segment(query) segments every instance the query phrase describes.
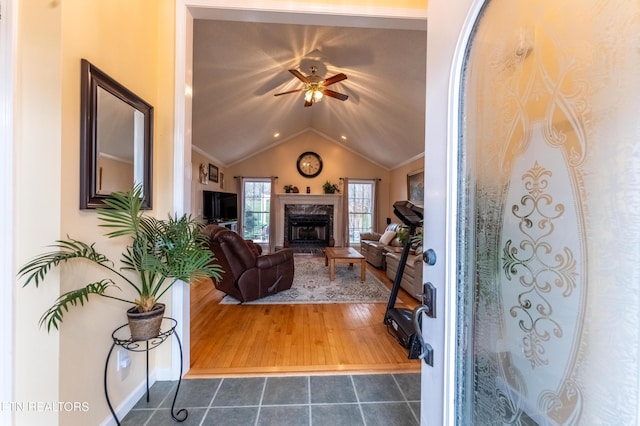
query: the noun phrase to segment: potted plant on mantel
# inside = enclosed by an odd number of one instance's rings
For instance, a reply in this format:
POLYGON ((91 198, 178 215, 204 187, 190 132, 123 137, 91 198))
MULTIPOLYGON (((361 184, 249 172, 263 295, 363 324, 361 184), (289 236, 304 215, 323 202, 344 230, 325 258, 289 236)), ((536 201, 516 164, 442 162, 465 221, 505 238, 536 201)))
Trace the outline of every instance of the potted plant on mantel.
POLYGON ((323 190, 325 194, 329 194, 340 193, 339 188, 337 184, 334 184, 327 180, 323 185, 323 190))
POLYGON ((136 300, 128 300, 111 294, 113 289, 122 290, 112 278, 104 278, 63 294, 56 301, 42 316, 39 322, 40 326, 46 325, 49 332, 53 326, 57 329, 69 307, 86 304, 91 294, 121 301, 133 305, 127 310, 132 340, 146 340, 159 334, 165 306, 157 301, 178 281, 188 281, 209 276, 217 281, 223 271, 216 263, 212 252, 206 245, 206 237, 201 233, 202 225, 187 215, 180 217, 169 215, 168 219, 162 220, 143 214, 142 207, 142 187, 138 185, 128 192, 115 192, 105 200, 106 207, 97 210, 101 226, 112 230, 104 235, 110 238, 125 237, 131 238, 121 257, 122 268, 115 268, 114 263, 94 248, 95 244, 89 244, 73 239, 59 240, 51 246, 57 249, 38 256, 24 265, 18 272, 19 277, 26 277, 25 287, 32 283, 37 287, 43 282, 46 275, 52 268, 71 261, 88 261, 107 271, 109 275, 134 289, 136 294, 136 300), (137 275, 137 280, 127 275, 129 271, 137 275))

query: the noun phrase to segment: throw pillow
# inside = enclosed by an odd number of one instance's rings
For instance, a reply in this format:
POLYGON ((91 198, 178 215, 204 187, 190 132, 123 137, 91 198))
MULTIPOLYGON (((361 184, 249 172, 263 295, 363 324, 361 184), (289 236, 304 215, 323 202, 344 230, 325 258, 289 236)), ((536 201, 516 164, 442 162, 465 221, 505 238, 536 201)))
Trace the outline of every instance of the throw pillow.
POLYGON ((389 245, 396 235, 396 231, 385 231, 384 233, 379 240, 381 244, 388 245, 389 245))

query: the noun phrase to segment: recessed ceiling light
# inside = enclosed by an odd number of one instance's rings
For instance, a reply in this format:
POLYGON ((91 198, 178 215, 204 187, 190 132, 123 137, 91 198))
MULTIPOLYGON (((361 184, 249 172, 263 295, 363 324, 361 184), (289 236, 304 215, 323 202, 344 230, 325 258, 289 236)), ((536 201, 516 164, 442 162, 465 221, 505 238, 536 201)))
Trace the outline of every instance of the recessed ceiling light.
POLYGON ((276 138, 277 138, 281 135, 279 134, 281 133, 278 132, 274 133, 273 137, 276 138))
POLYGON ((347 140, 347 136, 343 135, 342 134, 341 138, 344 142, 345 141, 347 140))

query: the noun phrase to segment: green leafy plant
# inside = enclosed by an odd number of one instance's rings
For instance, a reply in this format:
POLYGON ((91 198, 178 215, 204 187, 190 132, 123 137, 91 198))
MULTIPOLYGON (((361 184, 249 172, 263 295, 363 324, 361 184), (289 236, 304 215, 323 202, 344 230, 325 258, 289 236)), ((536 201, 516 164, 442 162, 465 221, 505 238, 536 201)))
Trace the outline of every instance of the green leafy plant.
POLYGON ((338 193, 340 192, 337 184, 334 184, 327 180, 323 185, 323 190, 325 194, 332 194, 337 192, 338 193))
POLYGON ((409 240, 413 249, 422 246, 423 242, 423 228, 421 227, 416 228, 414 235, 410 236, 408 231, 410 231, 408 227, 403 225, 399 227, 396 233, 397 238, 400 240, 403 245, 407 243, 407 240, 409 240))
POLYGON ((293 190, 294 186, 292 185, 284 185, 283 189, 284 189, 286 193, 290 193, 293 190))
POLYGON ((406 244, 407 240, 409 237, 409 228, 403 225, 398 228, 396 232, 396 236, 400 241, 403 245, 406 244))
POLYGON ((123 252, 120 260, 122 267, 116 268, 113 262, 95 249, 94 245, 70 238, 56 241, 54 251, 39 255, 24 265, 17 274, 21 278, 27 277, 23 287, 33 283, 37 288, 44 280, 47 273, 53 268, 71 261, 88 261, 109 272, 111 277, 87 284, 82 288, 65 293, 43 314, 39 322, 40 326, 46 325, 49 332, 52 326, 57 329, 71 306, 85 305, 92 294, 133 304, 140 313, 152 310, 160 298, 178 281, 190 282, 191 280, 208 277, 218 280, 223 271, 216 263, 212 252, 206 245, 206 236, 201 232, 203 225, 187 215, 180 216, 174 215, 162 220, 143 214, 142 205, 142 187, 138 185, 128 192, 115 192, 105 200, 106 208, 97 209, 100 226, 110 229, 105 235, 110 238, 127 237, 131 240, 123 252), (115 289, 121 290, 113 278, 126 284, 135 290, 136 298, 132 301, 108 293, 115 289), (123 272, 132 271, 138 280, 132 279, 123 272))
POLYGON ((411 237, 411 241, 414 248, 421 247, 423 246, 424 233, 423 232, 423 227, 418 227, 416 230, 415 234, 411 237))

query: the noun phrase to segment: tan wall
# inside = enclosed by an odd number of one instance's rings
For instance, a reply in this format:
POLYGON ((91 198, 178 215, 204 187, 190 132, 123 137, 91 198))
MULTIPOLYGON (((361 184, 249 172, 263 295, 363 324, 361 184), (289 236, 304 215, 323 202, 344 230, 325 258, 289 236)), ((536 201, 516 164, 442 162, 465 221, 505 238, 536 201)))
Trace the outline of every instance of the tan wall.
MULTIPOLYGON (((174 1, 149 2, 144 0, 105 1, 66 0, 62 2, 20 1, 19 49, 21 53, 17 75, 21 76, 19 98, 23 108, 16 117, 19 132, 16 186, 20 195, 16 202, 16 222, 17 247, 16 261, 18 266, 56 240, 68 236, 96 244, 110 258, 118 260, 126 241, 107 240, 99 229, 95 211, 79 211, 80 58, 87 59, 155 107, 154 152, 154 211, 163 216, 172 207, 173 109, 173 73, 174 1)), ((120 302, 92 297, 88 306, 70 310, 59 333, 37 329, 37 319, 60 292, 64 292, 104 277, 104 273, 81 265, 51 276, 43 286, 49 290, 22 289, 16 290, 16 349, 16 395, 19 400, 88 402, 89 411, 29 412, 17 414, 18 424, 79 425, 98 424, 109 417, 102 384, 105 359, 110 347, 110 336, 113 329, 126 321, 125 311, 128 306, 120 302)), ((143 354, 134 354, 131 368, 124 375, 111 370, 109 377, 111 401, 116 407, 144 381, 145 368, 143 354)), ((152 354, 152 367, 164 367, 170 362, 169 351, 161 347, 157 354, 152 354)), ((131 291, 123 287, 123 294, 132 296, 131 291)))
MULTIPOLYGON (((390 171, 355 154, 339 144, 329 140, 317 133, 309 131, 227 168, 218 166, 225 176, 224 192, 238 192, 238 180, 233 176, 261 177, 278 176, 278 192, 284 192, 283 186, 289 184, 297 187, 302 194, 309 185, 312 194, 322 194, 322 185, 327 181, 340 184, 340 177, 359 178, 380 178, 378 207, 379 215, 378 228, 382 230, 386 227, 386 219, 396 220, 392 206, 394 201, 407 199, 407 173, 424 168, 424 161, 422 157, 390 171), (297 172, 296 161, 299 155, 307 151, 317 152, 323 160, 323 172, 315 178, 304 178, 297 172)), ((197 181, 200 164, 208 164, 211 160, 197 152, 192 151, 192 171, 194 178, 192 189, 192 215, 200 217, 202 206, 202 190, 220 190, 219 185, 211 182, 206 186, 197 181)))
MULTIPOLYGON (((19 22, 16 65, 15 158, 15 188, 14 227, 15 269, 55 240, 68 236, 97 243, 104 253, 117 259, 125 243, 102 238, 94 211, 79 211, 79 124, 80 58, 86 58, 155 107, 153 172, 154 182, 154 213, 161 217, 173 209, 173 181, 175 0, 80 0, 46 1, 17 0, 19 22)), ((88 306, 70 311, 60 331, 49 334, 37 326, 39 317, 61 292, 74 288, 74 283, 102 278, 101 274, 79 267, 59 275, 52 273, 41 288, 18 288, 15 295, 14 396, 17 401, 53 401, 88 402, 87 412, 22 412, 16 414, 16 424, 77 425, 98 424, 109 417, 102 386, 104 360, 109 349, 111 331, 124 321, 124 305, 93 297, 88 306)), ((281 150, 290 145, 281 168, 277 170, 281 182, 287 182, 319 192, 324 179, 335 181, 347 170, 351 177, 382 177, 383 192, 388 205, 390 179, 388 171, 368 162, 356 162, 353 154, 330 142, 302 136, 295 145, 290 142, 274 149, 281 150), (297 175, 294 159, 304 150, 316 150, 326 159, 325 172, 311 183, 297 175)), ((144 370, 143 354, 134 355, 131 368, 126 375, 110 371, 108 378, 111 400, 116 408, 143 382, 144 370)), ((255 175, 272 172, 250 161, 224 171, 229 191, 234 191, 233 174, 255 175)), ((166 368, 172 362, 168 344, 151 353, 152 368, 166 368)), ((408 1, 400 3, 387 1, 363 2, 374 7, 424 7, 423 2, 408 1)))
POLYGON ((192 151, 192 174, 191 197, 191 215, 198 218, 202 217, 202 190, 229 192, 237 193, 236 183, 232 175, 228 174, 228 169, 211 159, 195 151, 192 151), (200 183, 199 172, 200 165, 204 165, 208 169, 209 164, 217 165, 219 174, 217 183, 209 179, 207 184, 200 183))
POLYGON ((390 189, 392 196, 391 194, 392 203, 396 201, 408 199, 407 186, 407 176, 408 174, 424 168, 424 157, 421 157, 410 162, 391 171, 391 180, 392 184, 390 189))
MULTIPOLYGON (((118 261, 126 240, 108 240, 102 237, 94 211, 79 211, 77 207, 77 193, 79 185, 78 161, 79 111, 79 84, 80 58, 85 58, 129 89, 154 106, 155 121, 154 130, 154 213, 165 216, 171 195, 171 180, 158 181, 171 173, 172 141, 159 131, 159 124, 171 117, 172 105, 163 106, 157 97, 162 88, 158 69, 159 54, 158 41, 159 10, 158 3, 143 0, 114 2, 73 0, 59 3, 63 9, 63 101, 65 106, 63 110, 62 236, 68 234, 87 241, 94 241, 111 258, 118 261)), ((61 413, 60 420, 62 424, 96 424, 109 416, 101 383, 103 372, 102 362, 109 350, 110 342, 108 337, 113 329, 126 322, 125 310, 128 306, 120 302, 93 297, 88 308, 72 310, 61 331, 60 395, 63 400, 89 400, 92 408, 86 413, 61 413), (79 382, 66 379, 75 375, 82 370, 83 380, 79 382), (77 349, 80 340, 84 343, 82 352, 77 349)), ((109 391, 112 402, 116 408, 145 378, 145 364, 143 354, 133 354, 131 368, 119 373, 112 368, 109 375, 109 391)), ((77 287, 77 283, 103 278, 104 272, 93 269, 77 269, 63 273, 61 287, 63 292, 77 287)), ((135 295, 124 286, 123 293, 129 299, 135 295)), ((152 359, 159 355, 152 352, 152 359)))
POLYGON ((329 5, 352 6, 364 6, 385 7, 383 6, 398 8, 407 8, 424 9, 427 5, 427 0, 389 0, 385 1, 379 0, 375 1, 371 0, 351 0, 347 1, 343 0, 326 0, 322 2, 318 2, 317 0, 300 0, 293 2, 286 0, 278 0, 275 2, 303 4, 309 4, 316 5, 320 3, 329 5))
MULTIPOLYGON (((309 131, 234 165, 229 168, 229 175, 237 176, 258 177, 278 176, 278 192, 284 192, 283 186, 289 184, 297 187, 301 193, 306 192, 306 186, 310 187, 311 194, 323 194, 322 185, 327 181, 340 184, 340 177, 359 178, 380 178, 380 206, 386 206, 389 202, 389 171, 353 153, 339 144, 329 140, 315 132, 309 131), (321 156, 323 163, 323 169, 319 176, 312 178, 305 178, 298 173, 295 162, 301 153, 312 150, 321 156)), ((384 210, 381 210, 381 217, 377 226, 384 227, 384 210)))
MULTIPOLYGON (((61 181, 61 83, 61 8, 52 8, 43 2, 31 2, 21 1, 18 14, 19 56, 16 60, 16 75, 20 79, 16 82, 15 127, 15 180, 14 231, 13 238, 15 271, 22 262, 38 253, 44 247, 60 237, 61 181)), ((38 321, 41 314, 59 294, 60 282, 58 274, 54 272, 45 286, 14 289, 14 338, 13 347, 14 401, 61 401, 58 385, 60 375, 59 366, 63 361, 59 353, 59 339, 57 334, 48 334, 38 328, 38 321)), ((15 423, 19 425, 58 425, 58 414, 54 412, 15 412, 15 423)))
POLYGON ((131 184, 134 180, 134 165, 130 162, 99 155, 97 165, 98 172, 97 181, 97 193, 107 195, 117 191, 126 191, 131 188, 131 184))

